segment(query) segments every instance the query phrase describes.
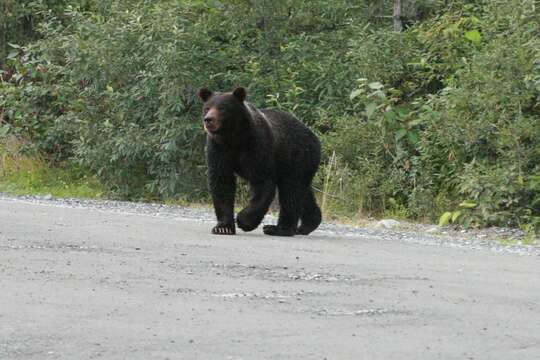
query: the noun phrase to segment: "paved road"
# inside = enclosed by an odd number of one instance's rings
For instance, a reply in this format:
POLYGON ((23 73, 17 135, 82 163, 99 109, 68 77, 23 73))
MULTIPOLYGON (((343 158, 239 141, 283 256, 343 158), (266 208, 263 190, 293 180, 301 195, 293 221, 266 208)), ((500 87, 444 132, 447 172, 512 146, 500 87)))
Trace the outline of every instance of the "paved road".
POLYGON ((84 209, 76 209, 0 200, 0 359, 386 359, 540 359, 540 257, 497 253, 487 250, 442 247, 361 237, 342 237, 326 232, 316 232, 310 237, 274 238, 262 235, 261 231, 229 237, 209 236, 210 223, 191 219, 167 218, 84 209))

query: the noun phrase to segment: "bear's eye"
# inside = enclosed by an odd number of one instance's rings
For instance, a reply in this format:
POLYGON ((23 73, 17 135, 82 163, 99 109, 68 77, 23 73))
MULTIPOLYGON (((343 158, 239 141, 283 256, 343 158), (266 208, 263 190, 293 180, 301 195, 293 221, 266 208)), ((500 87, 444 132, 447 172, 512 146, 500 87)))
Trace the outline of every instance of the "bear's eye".
POLYGON ((209 108, 204 108, 203 111, 204 115, 205 114, 209 111, 209 108))

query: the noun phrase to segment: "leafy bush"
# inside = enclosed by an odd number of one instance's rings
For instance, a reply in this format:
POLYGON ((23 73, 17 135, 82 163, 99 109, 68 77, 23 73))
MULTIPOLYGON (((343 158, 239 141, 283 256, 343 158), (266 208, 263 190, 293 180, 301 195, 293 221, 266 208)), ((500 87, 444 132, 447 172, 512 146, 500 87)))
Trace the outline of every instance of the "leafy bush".
POLYGON ((436 0, 405 2, 405 12, 409 18, 405 32, 393 33, 388 17, 393 2, 339 0, 334 2, 289 0, 267 1, 111 1, 64 1, 60 11, 47 1, 39 12, 41 40, 12 48, 8 63, 10 74, 0 88, 0 121, 19 137, 26 138, 47 160, 58 163, 73 162, 97 177, 115 196, 126 197, 205 199, 204 133, 200 129, 195 91, 202 85, 225 91, 239 84, 249 86, 249 100, 259 106, 275 106, 292 112, 318 132, 323 144, 323 165, 314 184, 328 213, 391 214, 435 221, 444 211, 455 215, 453 221, 473 226, 494 225, 539 226, 540 120, 540 64, 539 21, 533 0, 444 2, 436 0))
POLYGON ((443 189, 455 205, 463 200, 470 200, 478 203, 478 207, 464 214, 462 222, 480 225, 518 225, 523 222, 538 221, 540 193, 534 191, 537 177, 540 172, 540 123, 538 115, 540 87, 537 79, 539 74, 540 44, 538 40, 538 20, 527 16, 528 8, 509 4, 493 6, 486 17, 486 33, 493 38, 490 42, 482 45, 482 49, 471 58, 467 66, 460 69, 442 94, 431 101, 432 111, 421 114, 425 127, 419 146, 421 153, 419 161, 426 170, 419 186, 424 189, 443 189), (498 34, 491 34, 487 31, 507 22, 506 18, 500 15, 510 16, 521 21, 511 25, 514 29, 498 28, 498 34))
POLYGON ((471 6, 452 11, 416 26, 405 33, 388 35, 383 32, 373 32, 354 42, 351 57, 364 78, 351 93, 353 115, 338 119, 323 140, 328 153, 334 151, 353 173, 354 182, 362 184, 362 201, 358 201, 357 188, 349 187, 351 192, 340 196, 354 202, 361 212, 380 213, 393 209, 405 209, 409 216, 434 220, 444 211, 451 210, 457 215, 454 221, 470 226, 535 224, 538 229, 540 216, 538 181, 540 170, 539 72, 540 46, 538 39, 538 18, 528 15, 533 13, 531 1, 515 1, 510 3, 496 3, 471 6), (459 207, 464 201, 475 206, 459 207), (515 23, 509 19, 521 19, 515 23))
POLYGON ((317 117, 330 112, 342 103, 336 101, 349 91, 340 84, 350 78, 345 73, 337 79, 323 70, 333 66, 337 69, 345 67, 344 61, 337 55, 322 57, 329 50, 324 46, 340 38, 336 47, 347 45, 346 39, 337 35, 342 29, 328 31, 336 17, 350 16, 345 2, 329 10, 321 3, 296 9, 294 15, 283 13, 286 2, 276 3, 278 12, 270 18, 256 8, 249 10, 243 2, 222 4, 218 7, 202 2, 158 2, 112 2, 106 10, 86 13, 70 8, 64 14, 61 22, 55 16, 41 26, 42 40, 19 51, 20 56, 11 63, 17 70, 11 82, 2 90, 5 96, 0 105, 17 134, 29 137, 38 149, 57 161, 71 158, 97 175, 112 192, 123 197, 176 197, 199 198, 205 193, 203 145, 205 140, 198 121, 198 105, 194 97, 197 87, 204 85, 219 89, 229 89, 238 84, 250 84, 252 102, 288 108, 311 124, 316 122, 317 117), (305 14, 318 13, 326 8, 329 18, 322 23, 305 14), (314 89, 320 94, 315 98, 303 94, 317 81, 325 86, 314 89), (284 66, 276 61, 274 52, 286 62, 284 66), (311 29, 316 35, 306 36, 302 29, 311 29), (289 24, 283 21, 282 15, 295 20, 289 24))

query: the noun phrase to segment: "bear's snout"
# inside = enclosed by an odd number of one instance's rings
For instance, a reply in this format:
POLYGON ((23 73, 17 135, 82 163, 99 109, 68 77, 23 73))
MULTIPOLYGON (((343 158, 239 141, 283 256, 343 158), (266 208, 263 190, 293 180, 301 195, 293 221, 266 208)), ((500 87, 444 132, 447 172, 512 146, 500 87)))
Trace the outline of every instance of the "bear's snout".
POLYGON ((212 132, 217 130, 220 128, 220 124, 218 120, 218 114, 219 116, 217 109, 213 108, 211 108, 204 114, 203 121, 204 126, 206 130, 212 132))

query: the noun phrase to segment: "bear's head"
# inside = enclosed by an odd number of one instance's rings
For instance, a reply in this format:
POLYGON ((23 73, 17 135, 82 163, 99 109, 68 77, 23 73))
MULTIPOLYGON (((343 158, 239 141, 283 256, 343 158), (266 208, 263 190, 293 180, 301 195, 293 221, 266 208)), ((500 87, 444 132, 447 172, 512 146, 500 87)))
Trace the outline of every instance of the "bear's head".
POLYGON ((198 97, 204 102, 203 109, 203 125, 206 132, 210 137, 233 135, 246 126, 248 119, 249 113, 244 103, 247 93, 243 87, 238 87, 231 92, 221 93, 215 93, 206 88, 201 88, 198 92, 198 97))

